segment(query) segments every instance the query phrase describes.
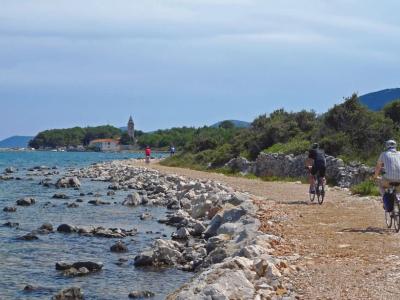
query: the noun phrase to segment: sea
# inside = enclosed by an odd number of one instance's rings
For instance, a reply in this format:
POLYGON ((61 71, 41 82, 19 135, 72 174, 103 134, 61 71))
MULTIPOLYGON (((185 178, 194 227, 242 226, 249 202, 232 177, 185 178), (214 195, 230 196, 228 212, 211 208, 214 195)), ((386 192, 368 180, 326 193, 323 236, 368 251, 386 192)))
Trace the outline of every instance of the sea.
POLYGON ((118 190, 112 200, 106 194, 109 183, 92 181, 82 178, 80 190, 47 188, 39 184, 42 177, 29 176, 28 169, 37 166, 47 166, 61 173, 54 176, 53 183, 69 168, 80 168, 99 162, 137 158, 143 158, 142 154, 134 153, 63 152, 0 152, 0 174, 8 167, 19 169, 13 176, 20 180, 0 180, 0 299, 49 299, 61 289, 75 286, 83 289, 85 299, 128 299, 129 292, 147 290, 155 293, 154 299, 163 299, 170 293, 189 280, 193 274, 170 268, 135 268, 133 264, 134 257, 152 244, 154 240, 161 237, 168 238, 175 229, 157 222, 158 218, 163 218, 167 211, 164 207, 125 207, 120 204, 129 192, 118 190), (62 234, 57 232, 46 235, 38 235, 39 239, 32 241, 22 241, 17 239, 39 227, 44 223, 51 223, 55 229, 61 224, 65 223, 77 226, 114 228, 135 229, 139 230, 136 236, 122 239, 129 249, 128 253, 118 254, 110 252, 110 248, 117 240, 104 238, 80 236, 76 234, 62 234), (104 267, 101 272, 82 277, 66 277, 55 269, 55 263, 60 261, 72 262, 83 261, 103 262, 104 267), (5 206, 15 206, 16 200, 25 197, 34 197, 38 203, 28 207, 17 206, 17 212, 11 213, 2 211, 5 206), (113 205, 93 206, 87 202, 99 198, 106 201, 112 201, 113 205), (65 193, 70 198, 66 200, 54 199, 51 197, 58 192, 65 193), (68 208, 66 204, 74 202, 79 198, 84 201, 76 208, 68 208), (145 212, 151 213, 154 219, 141 221, 139 216, 145 212), (28 284, 39 288, 32 292, 23 291, 28 284), (3 226, 6 222, 19 223, 18 227, 14 228, 3 226), (96 198, 88 193, 99 194, 96 198), (82 198, 81 193, 86 193, 82 198))

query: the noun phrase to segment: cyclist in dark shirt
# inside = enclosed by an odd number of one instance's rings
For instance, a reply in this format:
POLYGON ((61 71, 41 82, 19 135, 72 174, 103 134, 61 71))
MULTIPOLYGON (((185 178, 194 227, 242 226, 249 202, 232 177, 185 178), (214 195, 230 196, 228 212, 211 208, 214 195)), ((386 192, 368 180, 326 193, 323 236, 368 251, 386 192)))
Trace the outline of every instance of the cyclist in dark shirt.
POLYGON ((326 160, 324 151, 319 148, 319 144, 315 143, 309 151, 309 155, 308 156, 309 160, 312 160, 312 164, 311 166, 309 161, 307 164, 309 164, 307 166, 310 171, 310 192, 315 192, 315 176, 319 176, 325 179, 326 169, 326 160))

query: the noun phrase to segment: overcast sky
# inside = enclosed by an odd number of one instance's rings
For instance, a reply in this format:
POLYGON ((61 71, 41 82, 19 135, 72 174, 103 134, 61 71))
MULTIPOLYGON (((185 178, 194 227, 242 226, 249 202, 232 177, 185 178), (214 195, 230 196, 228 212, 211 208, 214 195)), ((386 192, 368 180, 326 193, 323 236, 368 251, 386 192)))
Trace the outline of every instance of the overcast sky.
POLYGON ((284 0, 280 1, 260 0, 140 0, 65 0, 0 0, 0 139, 16 134, 33 135, 42 129, 105 124, 124 125, 131 113, 138 128, 146 131, 183 125, 198 126, 226 119, 252 120, 258 115, 282 107, 288 110, 313 109, 321 113, 353 92, 365 93, 386 88, 399 87, 400 54, 400 0, 284 0))

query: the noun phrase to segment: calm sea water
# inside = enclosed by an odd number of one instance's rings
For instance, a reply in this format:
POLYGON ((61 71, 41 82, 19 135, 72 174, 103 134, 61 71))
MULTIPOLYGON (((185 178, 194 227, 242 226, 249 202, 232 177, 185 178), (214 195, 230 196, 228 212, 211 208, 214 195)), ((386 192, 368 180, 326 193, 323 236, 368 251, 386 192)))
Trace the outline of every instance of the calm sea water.
MULTIPOLYGON (((27 168, 43 165, 51 167, 57 166, 61 174, 64 168, 86 166, 92 163, 119 159, 136 158, 140 154, 118 153, 79 153, 57 152, 0 152, 0 173, 5 167, 12 166, 18 168, 17 175, 23 180, 0 181, 0 295, 0 299, 49 299, 54 293, 63 288, 73 286, 83 287, 86 299, 128 299, 128 294, 133 290, 149 290, 156 293, 155 299, 161 299, 188 280, 193 275, 172 269, 157 270, 153 269, 136 269, 133 265, 133 259, 141 250, 151 245, 154 239, 164 234, 169 237, 174 229, 157 223, 157 219, 165 215, 166 209, 144 207, 130 208, 120 205, 128 192, 118 191, 113 199, 106 195, 108 183, 94 182, 82 180, 81 190, 66 189, 62 191, 44 187, 38 184, 42 177, 34 177, 32 181, 27 175, 27 168), (126 254, 110 253, 110 248, 117 240, 111 239, 78 236, 74 234, 68 235, 57 233, 46 235, 40 235, 37 241, 18 241, 17 238, 39 227, 46 222, 52 223, 55 228, 62 223, 66 223, 79 226, 102 226, 108 228, 118 227, 127 229, 138 228, 139 235, 123 239, 130 251, 126 254), (85 261, 87 260, 104 262, 104 268, 102 272, 85 277, 67 278, 55 270, 55 262, 60 261, 85 261), (6 213, 1 210, 6 206, 14 206, 17 199, 30 195, 38 201, 34 206, 18 208, 16 213, 6 213), (92 206, 86 202, 96 199, 92 196, 79 197, 80 192, 100 194, 102 200, 118 203, 104 206, 92 206), (26 293, 21 290, 29 284, 47 289, 33 293, 26 293), (67 200, 51 199, 55 192, 63 192, 71 198, 67 200), (149 212, 154 216, 153 220, 141 221, 139 217, 143 212, 149 212), (66 203, 71 203, 79 198, 83 199, 78 208, 67 208, 66 203), (10 228, 2 226, 6 222, 20 222, 20 228, 10 228), (120 258, 129 259, 122 266, 116 265, 120 258), (51 201, 51 205, 44 204, 51 201), (145 233, 151 231, 155 233, 145 233)), ((62 175, 55 175, 54 181, 62 175)))

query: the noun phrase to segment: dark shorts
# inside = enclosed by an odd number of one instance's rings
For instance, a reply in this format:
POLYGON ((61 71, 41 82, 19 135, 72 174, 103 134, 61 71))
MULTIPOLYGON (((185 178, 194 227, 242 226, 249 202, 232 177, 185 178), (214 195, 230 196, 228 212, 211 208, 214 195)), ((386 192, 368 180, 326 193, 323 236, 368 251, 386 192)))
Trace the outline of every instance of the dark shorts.
POLYGON ((314 176, 319 175, 317 176, 324 177, 325 177, 326 171, 326 166, 323 164, 317 164, 319 163, 312 165, 311 174, 314 176))

